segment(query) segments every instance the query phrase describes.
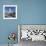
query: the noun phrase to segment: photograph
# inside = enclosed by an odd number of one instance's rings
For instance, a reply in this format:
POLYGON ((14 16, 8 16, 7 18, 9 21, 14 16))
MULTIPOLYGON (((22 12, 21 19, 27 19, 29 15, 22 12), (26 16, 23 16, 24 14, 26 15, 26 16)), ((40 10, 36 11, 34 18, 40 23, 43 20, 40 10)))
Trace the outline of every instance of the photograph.
POLYGON ((3 19, 17 19, 17 5, 3 5, 3 19))

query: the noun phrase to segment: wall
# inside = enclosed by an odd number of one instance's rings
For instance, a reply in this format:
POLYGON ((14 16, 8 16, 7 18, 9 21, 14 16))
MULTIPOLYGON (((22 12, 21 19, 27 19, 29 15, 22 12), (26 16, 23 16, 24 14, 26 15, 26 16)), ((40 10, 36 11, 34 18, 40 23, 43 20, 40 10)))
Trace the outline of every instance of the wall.
POLYGON ((22 7, 22 11, 21 20, 21 24, 46 24, 46 0, 22 0, 23 6, 22 7))
MULTIPOLYGON (((21 9, 21 1, 19 0, 20 1, 16 0, 0 0, 0 44, 6 44, 10 41, 8 39, 8 34, 11 32, 16 32, 16 35, 18 36, 18 31, 17 28, 18 30, 17 26, 20 21, 21 9), (17 10, 18 8, 17 16, 18 14, 18 16, 17 20, 4 20, 3 17, 3 5, 5 5, 8 4, 13 5, 13 4, 18 6, 17 10)), ((17 41, 18 37, 17 38, 15 42, 18 43, 18 39, 17 41)))
MULTIPOLYGON (((46 24, 46 0, 0 0, 0 44, 3 44, 1 43, 5 44, 6 43, 7 45, 8 41, 7 37, 9 33, 10 32, 18 32, 17 27, 18 24, 46 24), (17 4, 18 8, 17 9, 17 13, 18 19, 16 20, 3 20, 3 4, 17 4)), ((17 42, 17 41, 16 40, 16 42, 17 42)))

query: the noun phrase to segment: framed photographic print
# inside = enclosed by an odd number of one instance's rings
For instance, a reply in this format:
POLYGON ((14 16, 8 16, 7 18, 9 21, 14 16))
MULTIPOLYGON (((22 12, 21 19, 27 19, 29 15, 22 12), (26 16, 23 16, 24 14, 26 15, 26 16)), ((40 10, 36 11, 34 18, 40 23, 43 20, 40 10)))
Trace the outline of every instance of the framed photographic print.
POLYGON ((17 5, 3 5, 3 19, 17 19, 17 5))

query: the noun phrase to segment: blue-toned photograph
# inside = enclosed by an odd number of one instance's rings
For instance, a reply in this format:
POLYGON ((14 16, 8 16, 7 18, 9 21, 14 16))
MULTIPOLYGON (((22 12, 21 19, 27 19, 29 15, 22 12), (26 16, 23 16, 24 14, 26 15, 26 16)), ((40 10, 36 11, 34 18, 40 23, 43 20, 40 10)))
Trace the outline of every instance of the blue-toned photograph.
POLYGON ((15 5, 3 5, 3 18, 6 19, 17 19, 17 6, 15 5))

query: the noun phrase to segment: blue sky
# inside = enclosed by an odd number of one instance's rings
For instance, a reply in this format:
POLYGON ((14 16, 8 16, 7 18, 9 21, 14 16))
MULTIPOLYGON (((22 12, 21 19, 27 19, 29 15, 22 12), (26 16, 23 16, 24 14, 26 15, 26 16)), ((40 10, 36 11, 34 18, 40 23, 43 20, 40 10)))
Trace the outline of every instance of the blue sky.
POLYGON ((9 12, 9 8, 14 12, 15 12, 16 8, 17 7, 5 7, 5 12, 9 12))

